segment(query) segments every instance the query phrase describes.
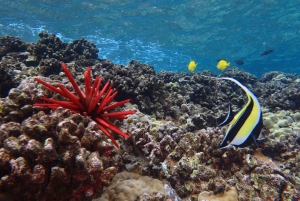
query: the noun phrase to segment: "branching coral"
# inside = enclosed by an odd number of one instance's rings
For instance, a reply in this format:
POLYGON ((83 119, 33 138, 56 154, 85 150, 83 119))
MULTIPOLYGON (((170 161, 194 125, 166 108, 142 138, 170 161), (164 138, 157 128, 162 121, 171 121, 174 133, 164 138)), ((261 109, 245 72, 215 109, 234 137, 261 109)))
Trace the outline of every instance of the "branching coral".
POLYGON ((92 85, 91 68, 90 66, 84 74, 85 84, 85 94, 78 86, 70 72, 67 68, 66 64, 62 63, 62 68, 70 81, 75 91, 76 95, 70 91, 60 84, 58 84, 58 88, 45 82, 38 78, 34 80, 46 86, 50 90, 55 92, 65 97, 67 101, 56 100, 50 98, 40 97, 40 99, 50 103, 35 103, 34 106, 47 107, 54 109, 61 107, 69 109, 74 113, 79 113, 89 117, 94 120, 97 124, 99 129, 103 131, 112 141, 116 147, 119 147, 117 143, 112 135, 109 130, 114 132, 126 138, 129 138, 129 135, 121 131, 116 125, 111 122, 108 118, 126 119, 128 114, 133 114, 136 112, 133 110, 122 111, 116 112, 107 112, 130 101, 130 99, 110 104, 113 99, 114 99, 118 92, 112 89, 113 85, 111 83, 107 82, 101 90, 100 89, 102 79, 97 76, 92 85))

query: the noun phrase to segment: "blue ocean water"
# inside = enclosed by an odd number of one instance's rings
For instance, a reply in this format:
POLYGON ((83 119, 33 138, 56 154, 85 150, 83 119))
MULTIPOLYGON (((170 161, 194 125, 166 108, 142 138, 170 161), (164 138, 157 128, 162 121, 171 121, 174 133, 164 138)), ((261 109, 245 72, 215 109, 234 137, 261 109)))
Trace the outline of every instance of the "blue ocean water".
POLYGON ((237 65, 233 61, 241 59, 246 63, 237 67, 259 76, 266 72, 278 70, 289 73, 300 73, 300 56, 300 22, 299 1, 281 0, 263 0, 259 1, 235 0, 212 0, 208 1, 200 0, 95 0, 88 1, 70 0, 61 1, 55 0, 38 0, 8 1, 0 0, 1 4, 0 11, 0 35, 6 35, 17 36, 27 42, 35 42, 39 39, 38 32, 43 31, 54 33, 66 42, 83 37, 97 45, 100 58, 107 58, 113 62, 124 65, 132 59, 153 65, 157 71, 163 70, 177 72, 188 72, 187 65, 191 59, 195 60, 198 64, 196 71, 209 70, 220 73, 216 66, 218 59, 225 59, 231 62, 231 66, 237 65), (261 53, 272 48, 272 53, 261 57, 261 53))

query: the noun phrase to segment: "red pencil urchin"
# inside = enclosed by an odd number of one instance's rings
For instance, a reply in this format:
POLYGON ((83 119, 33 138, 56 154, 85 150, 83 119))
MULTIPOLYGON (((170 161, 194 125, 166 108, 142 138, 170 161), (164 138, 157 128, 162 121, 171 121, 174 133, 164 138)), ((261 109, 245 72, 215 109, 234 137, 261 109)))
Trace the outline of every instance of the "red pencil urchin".
POLYGON ((136 112, 133 110, 122 111, 116 112, 107 112, 130 101, 131 99, 126 100, 110 104, 113 99, 114 99, 118 92, 112 89, 113 85, 108 81, 100 91, 100 88, 102 79, 97 76, 94 81, 93 86, 92 84, 91 69, 90 65, 87 69, 84 74, 85 89, 85 93, 80 89, 75 80, 67 68, 66 64, 62 62, 62 68, 70 81, 74 89, 75 94, 70 91, 60 84, 57 84, 58 88, 45 82, 38 78, 34 78, 34 80, 44 85, 50 90, 59 94, 63 96, 69 100, 63 101, 57 100, 49 98, 41 97, 39 99, 50 103, 36 103, 32 106, 48 107, 52 109, 56 109, 59 107, 70 109, 74 113, 79 113, 83 115, 87 116, 93 120, 97 123, 99 129, 103 131, 112 141, 116 147, 119 147, 117 143, 112 135, 108 130, 115 132, 115 133, 129 139, 130 136, 120 130, 115 124, 111 122, 108 118, 126 119, 128 114, 133 114, 136 112))

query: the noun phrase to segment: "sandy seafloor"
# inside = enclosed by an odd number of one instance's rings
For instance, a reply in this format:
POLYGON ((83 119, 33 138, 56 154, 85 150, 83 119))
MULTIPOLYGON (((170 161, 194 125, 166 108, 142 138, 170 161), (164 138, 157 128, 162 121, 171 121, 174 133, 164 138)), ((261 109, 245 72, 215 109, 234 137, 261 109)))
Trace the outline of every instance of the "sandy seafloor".
POLYGON ((232 147, 220 150, 218 148, 228 127, 216 127, 226 118, 228 105, 232 104, 234 114, 240 111, 247 102, 246 94, 238 86, 227 81, 218 81, 200 75, 218 76, 208 71, 192 73, 155 72, 152 66, 132 60, 125 66, 115 64, 105 59, 98 58, 98 50, 95 45, 84 39, 75 40, 69 44, 63 42, 55 35, 40 33, 41 39, 35 43, 27 43, 18 38, 8 36, 0 37, 0 126, 0 200, 37 200, 41 201, 66 200, 180 200, 271 200, 300 200, 300 194, 300 132, 300 91, 300 76, 276 71, 266 73, 260 78, 235 67, 227 68, 220 76, 231 77, 238 80, 257 96, 262 106, 263 118, 262 140, 258 141, 258 149, 253 145, 243 148, 232 147), (62 85, 68 89, 74 91, 69 81, 61 69, 61 62, 65 62, 78 85, 84 90, 84 71, 91 65, 93 79, 98 75, 102 78, 102 83, 112 82, 118 93, 114 100, 119 101, 131 98, 131 102, 117 108, 118 111, 135 110, 135 114, 130 115, 124 120, 110 120, 131 138, 126 138, 113 134, 120 147, 116 148, 104 133, 99 130, 95 122, 88 117, 61 107, 55 110, 41 107, 34 107, 33 104, 43 102, 38 98, 45 97, 63 100, 61 96, 47 89, 32 78, 37 77, 55 86, 62 85))

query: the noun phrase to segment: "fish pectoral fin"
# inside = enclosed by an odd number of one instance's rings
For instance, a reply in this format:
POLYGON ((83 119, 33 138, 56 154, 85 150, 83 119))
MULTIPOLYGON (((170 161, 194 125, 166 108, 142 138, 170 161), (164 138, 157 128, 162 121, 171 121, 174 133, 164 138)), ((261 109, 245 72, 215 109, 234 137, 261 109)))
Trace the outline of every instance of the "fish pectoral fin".
POLYGON ((228 124, 232 121, 233 117, 231 106, 230 104, 228 107, 228 113, 226 118, 223 122, 218 125, 218 127, 220 127, 228 124))
POLYGON ((253 141, 256 147, 257 149, 258 147, 257 141, 254 135, 251 135, 253 141))

